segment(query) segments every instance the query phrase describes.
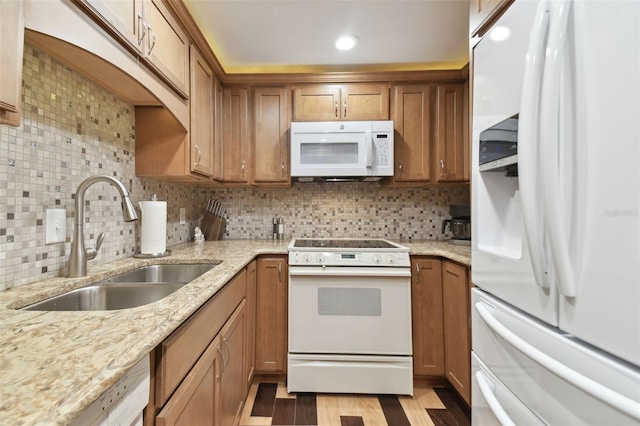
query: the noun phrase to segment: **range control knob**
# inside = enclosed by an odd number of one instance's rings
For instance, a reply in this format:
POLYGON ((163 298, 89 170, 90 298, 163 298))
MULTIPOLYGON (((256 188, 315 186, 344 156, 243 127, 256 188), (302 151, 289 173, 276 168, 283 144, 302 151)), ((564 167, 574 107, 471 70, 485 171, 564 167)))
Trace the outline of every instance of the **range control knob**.
POLYGON ((396 263, 395 262, 395 257, 391 254, 387 256, 387 263, 392 264, 396 263))
POLYGON ((303 259, 303 260, 305 263, 309 263, 311 260, 311 256, 308 254, 304 254, 303 259))
POLYGON ((373 260, 375 264, 380 264, 382 261, 382 259, 380 255, 377 254, 373 256, 373 260))
POLYGON ((324 261, 324 255, 322 254, 318 254, 317 257, 317 262, 319 263, 323 263, 324 261))

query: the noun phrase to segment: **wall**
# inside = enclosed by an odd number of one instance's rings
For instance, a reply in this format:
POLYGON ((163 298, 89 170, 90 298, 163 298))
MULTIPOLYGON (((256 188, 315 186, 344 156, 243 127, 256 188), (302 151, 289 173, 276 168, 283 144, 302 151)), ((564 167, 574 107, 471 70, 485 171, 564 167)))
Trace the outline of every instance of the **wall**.
MULTIPOLYGON (((135 137, 134 108, 55 60, 29 46, 25 46, 23 78, 23 111, 20 128, 0 126, 0 290, 66 274, 66 266, 73 226, 75 189, 87 176, 105 174, 119 178, 130 191, 133 202, 149 199, 155 192, 159 199, 168 201, 168 247, 189 240, 196 225, 201 223, 207 198, 219 198, 228 212, 229 219, 225 238, 254 239, 271 238, 271 219, 276 216, 285 218, 285 237, 383 237, 393 239, 441 239, 441 221, 448 216, 448 204, 469 202, 469 188, 440 188, 388 189, 377 183, 295 183, 292 188, 272 189, 250 188, 202 189, 135 177, 135 137), (44 245, 44 220, 46 208, 66 208, 66 243, 44 245), (187 224, 179 224, 179 207, 187 208, 187 224)), ((139 247, 140 222, 128 223, 123 222, 117 190, 100 182, 87 191, 85 201, 85 242, 92 247, 99 232, 106 232, 107 236, 97 258, 89 262, 89 268, 131 256, 139 247)))
MULTIPOLYGON (((20 128, 0 126, 0 290, 47 278, 64 275, 73 227, 74 195, 77 187, 88 176, 102 174, 114 176, 121 180, 130 191, 133 202, 149 199, 155 192, 161 200, 168 200, 168 246, 187 241, 199 213, 191 208, 198 189, 135 177, 135 147, 134 108, 55 60, 29 46, 25 46, 23 77, 23 111, 20 128), (44 245, 44 220, 46 208, 66 208, 67 243, 44 245), (181 225, 177 222, 180 206, 187 207, 189 223, 181 225)), ((119 193, 108 184, 98 183, 88 189, 85 199, 85 239, 87 247, 93 246, 98 233, 106 232, 107 236, 96 259, 89 262, 89 268, 132 255, 139 247, 139 222, 125 223, 122 217, 119 193)))
POLYGON ((379 183, 362 182, 352 183, 329 183, 294 183, 293 188, 285 189, 236 188, 212 191, 205 195, 214 199, 219 199, 227 211, 229 217, 226 238, 272 238, 272 217, 283 217, 285 225, 285 237, 379 237, 397 240, 431 240, 449 238, 451 233, 441 234, 442 219, 449 218, 449 204, 469 204, 470 195, 468 187, 450 188, 419 188, 407 189, 387 188, 379 183))

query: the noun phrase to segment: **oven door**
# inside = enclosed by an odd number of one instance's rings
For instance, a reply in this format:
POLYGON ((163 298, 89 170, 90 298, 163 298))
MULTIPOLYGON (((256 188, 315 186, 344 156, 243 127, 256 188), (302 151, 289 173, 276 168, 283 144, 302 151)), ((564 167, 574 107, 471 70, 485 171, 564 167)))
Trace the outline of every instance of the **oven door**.
POLYGON ((330 267, 294 266, 289 268, 289 353, 396 355, 412 355, 411 318, 410 268, 372 267, 330 267))
POLYGON ((373 145, 370 132, 360 131, 339 133, 298 133, 292 135, 291 154, 291 173, 292 177, 335 176, 364 176, 371 173, 371 161, 373 145))

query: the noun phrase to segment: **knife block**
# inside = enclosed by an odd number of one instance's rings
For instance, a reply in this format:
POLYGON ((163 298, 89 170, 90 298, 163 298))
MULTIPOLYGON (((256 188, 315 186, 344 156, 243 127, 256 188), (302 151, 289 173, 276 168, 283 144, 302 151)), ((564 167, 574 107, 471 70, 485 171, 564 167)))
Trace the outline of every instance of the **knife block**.
POLYGON ((205 237, 205 241, 221 240, 224 233, 226 229, 226 219, 222 217, 215 216, 207 212, 205 212, 201 229, 205 237))

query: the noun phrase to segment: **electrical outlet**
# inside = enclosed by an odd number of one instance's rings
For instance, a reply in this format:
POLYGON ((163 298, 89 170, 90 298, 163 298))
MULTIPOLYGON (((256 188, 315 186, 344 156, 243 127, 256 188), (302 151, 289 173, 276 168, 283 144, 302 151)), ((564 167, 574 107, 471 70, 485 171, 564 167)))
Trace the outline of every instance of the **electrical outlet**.
POLYGON ((51 244, 65 242, 66 234, 66 209, 46 209, 45 213, 45 244, 51 244))
POLYGON ((186 208, 183 207, 179 209, 179 224, 186 224, 186 208))

